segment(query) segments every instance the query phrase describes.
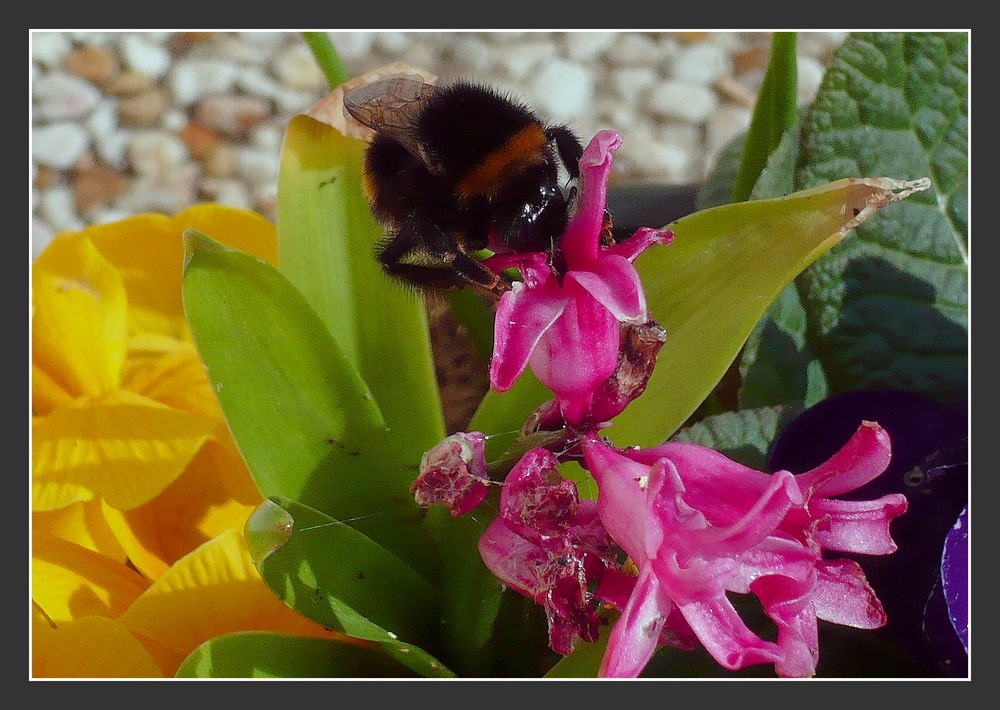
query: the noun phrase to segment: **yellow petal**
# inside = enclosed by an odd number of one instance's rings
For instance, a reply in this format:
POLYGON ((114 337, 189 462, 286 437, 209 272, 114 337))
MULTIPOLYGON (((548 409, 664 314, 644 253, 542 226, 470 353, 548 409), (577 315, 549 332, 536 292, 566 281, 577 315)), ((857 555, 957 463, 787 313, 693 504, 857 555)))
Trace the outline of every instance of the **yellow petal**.
POLYGON ((206 443, 181 476, 150 502, 128 511, 117 511, 105 506, 104 516, 135 567, 151 579, 159 579, 172 564, 199 546, 227 530, 241 529, 249 516, 262 499, 234 445, 226 445, 213 440, 206 443))
POLYGON ((89 616, 52 628, 42 615, 36 611, 33 618, 31 646, 32 652, 32 676, 36 678, 161 678, 163 673, 150 654, 141 643, 116 621, 101 617, 89 616))
POLYGON ((130 330, 134 333, 151 332, 189 340, 190 336, 183 313, 181 294, 181 280, 183 269, 183 231, 189 227, 194 227, 229 245, 254 254, 275 263, 277 248, 275 227, 264 216, 227 206, 210 204, 192 207, 173 217, 157 214, 138 215, 118 222, 90 227, 86 232, 104 256, 123 272, 131 310, 130 330))
POLYGON ((193 345, 188 344, 186 348, 171 353, 163 354, 130 356, 123 377, 123 387, 129 390, 181 411, 222 419, 221 412, 202 363, 193 345))
POLYGON ((335 638, 344 638, 295 613, 276 597, 260 578, 253 565, 241 533, 234 530, 224 533, 180 560, 136 600, 120 620, 124 627, 143 642, 154 654, 165 673, 173 674, 184 657, 204 641, 221 634, 244 630, 271 630, 290 634, 335 638))
POLYGON ((47 378, 73 396, 97 395, 118 388, 125 355, 125 341, 127 330, 127 298, 121 276, 109 262, 103 258, 91 242, 77 233, 58 234, 33 265, 32 280, 34 313, 32 319, 32 359, 36 369, 44 371, 47 378))
POLYGON ((80 502, 49 512, 33 512, 32 517, 32 535, 43 535, 72 542, 115 561, 124 563, 126 559, 125 551, 118 541, 103 514, 101 500, 95 499, 85 502, 80 502))
POLYGON ((31 383, 32 399, 32 413, 36 416, 44 416, 57 407, 70 403, 75 398, 64 387, 45 371, 39 368, 36 363, 32 363, 31 383))
POLYGON ((32 447, 33 459, 33 510, 51 510, 74 501, 66 498, 80 489, 98 494, 113 507, 124 509, 134 508, 152 499, 180 475, 219 423, 218 419, 190 414, 169 408, 135 394, 119 391, 100 398, 78 401, 71 406, 58 409, 45 418, 34 422, 32 447))
POLYGON ((55 624, 90 615, 117 617, 149 586, 149 581, 122 562, 108 558, 74 543, 35 533, 32 537, 32 599, 55 624))

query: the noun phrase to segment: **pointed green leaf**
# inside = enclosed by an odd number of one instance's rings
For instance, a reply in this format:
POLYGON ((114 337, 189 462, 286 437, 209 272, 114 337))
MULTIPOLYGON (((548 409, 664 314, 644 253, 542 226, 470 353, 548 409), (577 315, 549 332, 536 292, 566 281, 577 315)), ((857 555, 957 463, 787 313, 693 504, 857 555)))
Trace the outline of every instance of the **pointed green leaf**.
POLYGON ((623 445, 655 445, 670 436, 703 401, 733 361, 757 321, 781 291, 801 271, 854 227, 881 207, 926 187, 926 183, 901 183, 885 179, 852 180, 846 179, 778 199, 740 203, 701 211, 669 225, 676 235, 672 245, 648 250, 636 263, 645 287, 651 316, 667 329, 667 338, 645 392, 620 414, 608 433, 623 445))
POLYGON ((772 37, 770 60, 757 99, 750 126, 744 141, 741 159, 734 186, 732 201, 739 202, 748 199, 752 189, 765 165, 769 155, 777 148, 784 132, 796 122, 797 100, 796 34, 792 32, 775 32, 772 37))
POLYGON ((326 639, 290 636, 269 632, 239 632, 220 636, 204 642, 188 655, 179 667, 175 677, 182 678, 371 678, 412 677, 413 673, 387 655, 381 649, 326 639))
POLYGON ((366 142, 346 137, 330 126, 304 114, 294 117, 288 125, 280 157, 277 217, 280 271, 300 290, 337 342, 348 361, 358 370, 371 389, 393 435, 393 449, 399 461, 416 465, 422 454, 446 436, 434 369, 424 304, 419 293, 386 277, 375 260, 375 246, 385 236, 371 215, 362 188, 362 162, 366 142))
POLYGON ((247 521, 244 533, 261 575, 270 588, 293 609, 328 628, 340 631, 352 637, 378 643, 389 655, 421 675, 437 677, 451 675, 450 670, 420 647, 439 632, 440 620, 436 589, 404 561, 350 525, 292 500, 275 497, 259 506, 247 521))
POLYGON ((744 465, 766 472, 768 454, 774 441, 790 420, 802 410, 794 407, 766 407, 758 409, 724 413, 708 417, 688 427, 683 428, 671 437, 671 441, 693 443, 713 449, 744 465))
POLYGON ((397 464, 382 415, 370 391, 300 293, 277 270, 247 254, 227 248, 206 236, 190 230, 186 235, 187 253, 183 284, 185 310, 196 344, 227 422, 259 488, 267 496, 276 495, 294 499, 354 525, 410 561, 426 559, 431 544, 420 522, 420 512, 407 491, 414 472, 397 464))

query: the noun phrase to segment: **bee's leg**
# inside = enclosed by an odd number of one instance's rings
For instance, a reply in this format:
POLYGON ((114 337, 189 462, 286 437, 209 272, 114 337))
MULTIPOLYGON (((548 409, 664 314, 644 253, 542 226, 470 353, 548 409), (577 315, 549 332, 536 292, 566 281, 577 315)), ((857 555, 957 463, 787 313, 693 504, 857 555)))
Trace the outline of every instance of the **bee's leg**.
POLYGON ((566 125, 558 125, 547 128, 546 133, 548 139, 555 142, 557 150, 564 165, 572 178, 579 178, 579 162, 584 149, 576 135, 566 125))
POLYGON ((495 299, 508 288, 499 276, 476 260, 464 253, 450 236, 429 220, 414 216, 405 222, 398 233, 381 244, 375 256, 387 274, 418 286, 449 290, 456 290, 470 283, 485 294, 496 294, 495 299))

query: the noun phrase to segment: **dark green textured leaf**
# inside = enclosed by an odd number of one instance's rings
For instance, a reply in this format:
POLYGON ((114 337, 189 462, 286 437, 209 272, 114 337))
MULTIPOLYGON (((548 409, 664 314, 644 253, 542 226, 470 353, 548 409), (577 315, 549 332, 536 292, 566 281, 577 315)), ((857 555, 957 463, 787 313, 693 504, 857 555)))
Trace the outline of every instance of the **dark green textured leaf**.
POLYGON ((261 576, 272 590, 293 609, 324 626, 357 638, 378 643, 389 655, 421 675, 430 676, 448 676, 452 673, 422 648, 437 634, 440 619, 435 588, 411 567, 376 542, 345 523, 291 500, 274 497, 261 505, 248 520, 245 533, 261 576))
POLYGON ((758 409, 729 412, 708 417, 693 425, 680 430, 672 437, 671 441, 692 443, 711 448, 747 466, 763 471, 767 469, 767 456, 772 444, 782 429, 800 410, 790 407, 767 407, 758 409))
POLYGON ((325 639, 289 636, 270 632, 239 632, 216 637, 199 645, 180 665, 176 674, 177 678, 326 678, 415 677, 414 673, 394 660, 380 649, 325 639))
POLYGON ((853 34, 838 51, 809 114, 804 118, 796 185, 806 187, 847 175, 889 175, 903 180, 929 176, 933 187, 885 210, 857 228, 854 234, 801 276, 798 287, 809 318, 810 340, 822 361, 833 391, 870 387, 902 387, 940 398, 964 392, 967 385, 967 257, 966 253, 967 145, 967 34, 959 32, 853 34))

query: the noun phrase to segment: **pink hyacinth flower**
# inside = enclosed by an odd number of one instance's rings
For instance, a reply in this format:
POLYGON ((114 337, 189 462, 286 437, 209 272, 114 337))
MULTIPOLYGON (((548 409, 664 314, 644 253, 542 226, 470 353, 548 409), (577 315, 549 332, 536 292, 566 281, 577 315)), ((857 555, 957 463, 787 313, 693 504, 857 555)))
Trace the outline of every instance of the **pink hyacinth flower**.
POLYGON ((619 322, 644 323, 649 320, 643 288, 632 262, 650 245, 670 242, 673 233, 644 227, 622 243, 604 247, 600 244, 607 197, 607 180, 613 164, 613 152, 621 145, 621 135, 607 129, 594 136, 581 157, 577 208, 561 238, 560 249, 567 268, 564 274, 554 273, 549 254, 542 252, 497 254, 484 262, 497 272, 512 267, 519 267, 523 279, 501 297, 495 320, 495 344, 490 366, 490 383, 496 391, 507 391, 529 363, 537 378, 554 392, 567 422, 574 425, 584 421, 590 409, 594 391, 614 373, 619 355, 619 322))
POLYGON ((490 481, 486 468, 485 449, 485 435, 479 432, 459 432, 448 437, 423 454, 420 464, 420 473, 411 486, 410 491, 418 505, 425 507, 433 505, 442 505, 450 509, 452 517, 458 517, 470 511, 485 499, 490 481))
POLYGON ((686 443, 670 443, 644 450, 618 451, 604 444, 596 434, 588 434, 583 445, 585 459, 599 486, 599 512, 606 529, 639 567, 639 578, 612 633, 600 674, 612 677, 636 677, 657 648, 658 630, 678 609, 705 648, 722 666, 733 670, 757 663, 772 663, 780 677, 806 677, 814 674, 819 653, 817 619, 860 628, 876 628, 886 622, 882 607, 856 562, 822 559, 822 549, 880 554, 896 549, 888 533, 889 522, 907 509, 905 498, 894 494, 875 501, 839 501, 825 497, 850 491, 884 472, 889 460, 889 438, 879 425, 865 422, 843 449, 822 465, 797 477, 786 471, 768 474, 750 469, 708 448, 686 443), (755 594, 778 629, 777 642, 764 641, 746 626, 725 593, 755 594))

